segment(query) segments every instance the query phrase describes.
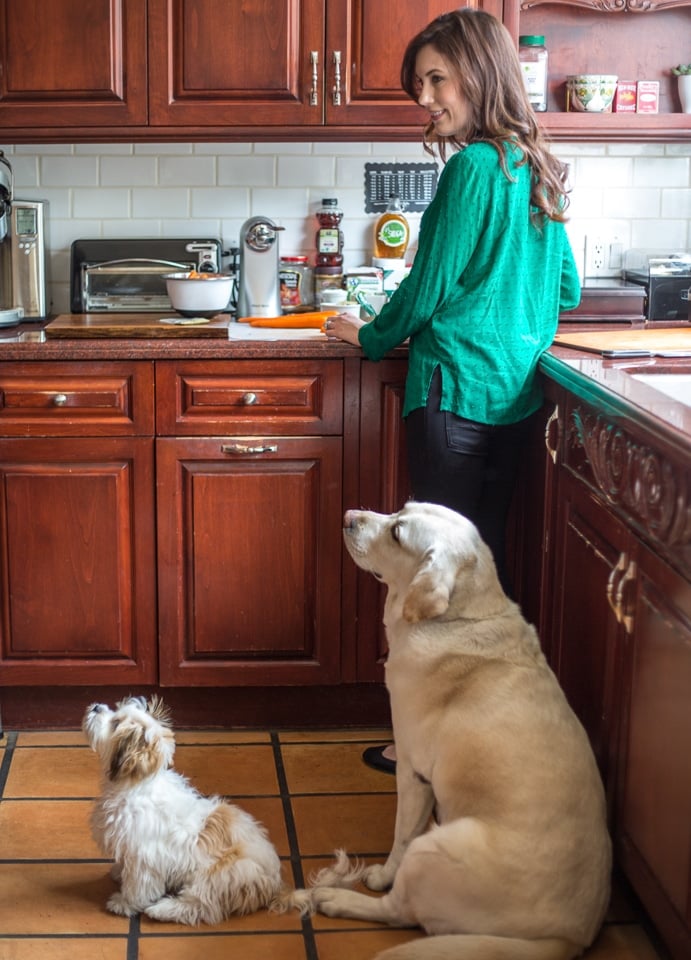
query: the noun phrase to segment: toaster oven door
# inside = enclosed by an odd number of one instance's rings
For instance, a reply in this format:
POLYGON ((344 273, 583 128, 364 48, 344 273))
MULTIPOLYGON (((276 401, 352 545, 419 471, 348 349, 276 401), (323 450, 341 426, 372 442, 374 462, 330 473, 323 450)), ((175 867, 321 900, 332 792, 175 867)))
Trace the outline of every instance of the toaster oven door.
POLYGON ((197 266, 194 262, 182 262, 141 258, 133 258, 94 263, 83 263, 80 268, 81 312, 164 312, 172 309, 166 288, 165 275, 172 272, 189 272, 197 266))

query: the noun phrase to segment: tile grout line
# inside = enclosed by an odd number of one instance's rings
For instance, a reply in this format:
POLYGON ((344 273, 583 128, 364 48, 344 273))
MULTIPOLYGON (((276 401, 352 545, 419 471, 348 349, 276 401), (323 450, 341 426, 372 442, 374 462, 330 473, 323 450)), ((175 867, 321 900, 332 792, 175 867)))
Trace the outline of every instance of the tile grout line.
POLYGON ((18 735, 15 731, 7 734, 7 742, 5 746, 3 759, 0 768, 0 799, 2 799, 6 785, 10 767, 16 745, 18 735))
MULTIPOLYGON (((305 884, 303 875, 296 828, 283 760, 279 735, 276 731, 271 731, 270 736, 284 817, 289 842, 291 866, 295 885, 302 888, 305 884)), ((313 928, 309 916, 302 916, 301 921, 302 932, 305 950, 306 960, 318 960, 318 956, 313 928)))

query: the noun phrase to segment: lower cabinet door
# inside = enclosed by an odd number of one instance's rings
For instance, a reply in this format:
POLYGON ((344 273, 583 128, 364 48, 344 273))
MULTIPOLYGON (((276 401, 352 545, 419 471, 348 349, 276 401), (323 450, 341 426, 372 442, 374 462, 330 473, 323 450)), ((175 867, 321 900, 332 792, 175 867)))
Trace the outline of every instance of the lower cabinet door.
POLYGON ((157 680, 153 438, 149 438, 0 439, 0 685, 60 685, 153 683, 157 680))
MULTIPOLYGON (((363 361, 361 376, 361 394, 360 503, 347 506, 362 506, 382 513, 392 513, 402 508, 411 495, 408 475, 403 412, 407 359, 385 359, 378 362, 363 361)), ((388 651, 383 616, 386 588, 369 573, 357 570, 358 631, 357 656, 357 679, 364 682, 381 682, 384 677, 384 665, 388 651)), ((354 563, 349 556, 346 562, 354 563)))
POLYGON ((619 709, 621 662, 621 627, 610 603, 614 596, 612 588, 623 581, 630 558, 627 548, 629 536, 625 528, 592 494, 580 480, 572 477, 567 469, 560 468, 558 482, 558 505, 555 525, 551 534, 554 570, 550 591, 553 599, 553 633, 549 641, 551 664, 571 706, 588 733, 607 791, 610 816, 614 798, 615 758, 619 709))
POLYGON ((166 438, 157 440, 158 497, 160 680, 162 685, 251 685, 336 683, 340 677, 342 439, 338 437, 244 437, 240 438, 166 438))
POLYGON ((621 736, 615 836, 619 861, 675 960, 691 956, 691 737, 691 584, 659 557, 639 543, 636 555, 637 578, 629 587, 629 599, 632 603, 632 632, 627 637, 622 686, 626 692, 621 736))

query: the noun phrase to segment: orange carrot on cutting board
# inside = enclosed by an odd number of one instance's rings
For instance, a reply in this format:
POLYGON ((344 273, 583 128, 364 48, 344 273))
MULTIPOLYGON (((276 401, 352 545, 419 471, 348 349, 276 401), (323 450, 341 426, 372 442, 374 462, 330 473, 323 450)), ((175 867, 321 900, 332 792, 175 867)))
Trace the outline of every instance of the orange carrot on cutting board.
POLYGON ((267 318, 257 317, 244 318, 243 322, 249 322, 250 326, 259 327, 288 328, 321 328, 325 320, 332 316, 337 315, 338 311, 327 311, 289 315, 278 317, 267 318))

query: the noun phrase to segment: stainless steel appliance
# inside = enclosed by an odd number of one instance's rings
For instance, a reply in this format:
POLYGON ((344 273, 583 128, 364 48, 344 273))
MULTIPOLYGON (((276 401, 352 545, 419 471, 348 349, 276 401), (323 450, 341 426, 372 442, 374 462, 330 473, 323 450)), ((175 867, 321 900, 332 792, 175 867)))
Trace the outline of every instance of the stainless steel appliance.
POLYGON ((13 184, 11 166, 0 150, 0 327, 15 324, 22 320, 41 320, 47 315, 46 294, 45 240, 44 214, 46 203, 42 201, 19 200, 13 197, 13 184))
POLYGON ((284 230, 267 217, 257 216, 246 220, 240 231, 239 267, 238 318, 253 316, 262 317, 275 317, 281 315, 279 272, 278 232, 284 230))
POLYGON ((691 320, 691 309, 689 298, 691 287, 691 253, 687 252, 666 253, 637 249, 633 249, 625 252, 622 276, 625 280, 642 286, 646 293, 646 316, 648 320, 675 322, 691 320))
POLYGON ((81 239, 73 242, 71 249, 70 292, 72 313, 139 312, 164 312, 173 309, 166 289, 165 274, 195 270, 199 272, 220 273, 222 264, 222 245, 220 239, 204 238, 120 238, 115 240, 99 239, 81 239))

